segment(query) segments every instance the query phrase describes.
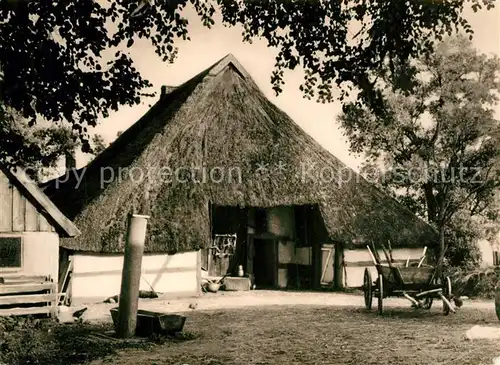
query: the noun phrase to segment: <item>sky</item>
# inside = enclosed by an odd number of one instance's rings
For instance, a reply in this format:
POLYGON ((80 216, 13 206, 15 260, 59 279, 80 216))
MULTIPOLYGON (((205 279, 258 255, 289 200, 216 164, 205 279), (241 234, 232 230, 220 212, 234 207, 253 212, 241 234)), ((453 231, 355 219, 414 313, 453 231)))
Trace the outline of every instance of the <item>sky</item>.
MULTIPOLYGON (((142 75, 153 83, 155 91, 159 92, 162 85, 178 86, 231 52, 249 73, 268 99, 284 111, 301 127, 329 151, 350 167, 357 170, 362 158, 349 153, 347 140, 336 120, 336 116, 341 112, 341 103, 337 101, 327 104, 320 104, 313 100, 304 99, 299 87, 303 80, 303 71, 299 69, 285 73, 285 85, 281 94, 277 97, 272 89, 270 78, 277 50, 268 47, 264 40, 254 40, 251 44, 242 42, 240 26, 228 28, 218 24, 210 29, 206 28, 193 16, 187 15, 190 24, 189 31, 190 41, 177 40, 176 45, 179 50, 178 56, 173 64, 165 63, 155 54, 154 49, 147 41, 139 41, 130 49, 130 53, 142 75)), ((476 13, 467 9, 465 15, 475 32, 474 45, 481 52, 500 55, 500 6, 490 11, 483 10, 476 13)), ((145 98, 141 104, 133 107, 122 106, 119 111, 112 113, 90 132, 101 134, 108 144, 116 138, 117 132, 125 130, 138 120, 149 108, 154 103, 156 98, 145 98)), ((82 167, 88 163, 91 156, 79 153, 77 157, 77 167, 82 167)))

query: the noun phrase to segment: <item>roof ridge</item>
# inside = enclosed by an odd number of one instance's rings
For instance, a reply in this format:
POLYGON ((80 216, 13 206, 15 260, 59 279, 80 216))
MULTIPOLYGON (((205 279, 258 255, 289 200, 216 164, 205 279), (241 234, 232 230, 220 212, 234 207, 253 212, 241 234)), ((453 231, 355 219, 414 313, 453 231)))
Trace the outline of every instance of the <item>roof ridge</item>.
POLYGON ((245 79, 250 79, 251 77, 250 75, 236 58, 233 54, 230 53, 218 61, 209 68, 209 76, 215 76, 221 72, 229 66, 231 66, 245 79))

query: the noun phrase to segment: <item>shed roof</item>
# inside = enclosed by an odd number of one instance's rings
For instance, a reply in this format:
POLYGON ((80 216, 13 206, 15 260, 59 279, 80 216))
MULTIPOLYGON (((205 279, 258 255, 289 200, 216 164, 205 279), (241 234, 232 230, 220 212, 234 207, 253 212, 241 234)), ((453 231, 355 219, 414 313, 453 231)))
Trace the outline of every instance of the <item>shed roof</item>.
POLYGON ((25 196, 28 200, 44 214, 49 216, 56 225, 56 229, 61 236, 62 237, 74 237, 80 234, 80 232, 73 222, 67 218, 36 184, 33 180, 28 177, 20 167, 8 169, 2 167, 1 170, 9 179, 25 196))

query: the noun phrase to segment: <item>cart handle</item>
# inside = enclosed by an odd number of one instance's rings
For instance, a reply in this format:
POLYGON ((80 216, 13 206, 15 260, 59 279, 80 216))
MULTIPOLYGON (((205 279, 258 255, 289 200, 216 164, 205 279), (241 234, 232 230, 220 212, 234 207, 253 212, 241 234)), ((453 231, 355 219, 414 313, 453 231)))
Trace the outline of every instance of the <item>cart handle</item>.
POLYGON ((419 262, 417 267, 420 267, 422 264, 426 256, 427 246, 425 246, 423 250, 422 256, 419 262))
POLYGON ((366 246, 370 255, 375 266, 379 265, 378 264, 376 259, 371 250, 369 246, 368 245, 366 246))

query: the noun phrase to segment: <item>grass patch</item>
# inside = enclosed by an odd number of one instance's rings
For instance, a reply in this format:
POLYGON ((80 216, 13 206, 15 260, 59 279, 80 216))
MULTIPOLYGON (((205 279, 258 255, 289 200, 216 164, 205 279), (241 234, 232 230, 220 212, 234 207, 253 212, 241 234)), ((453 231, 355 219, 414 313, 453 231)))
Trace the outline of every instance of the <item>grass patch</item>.
POLYGON ((61 324, 53 320, 16 317, 0 318, 0 363, 12 365, 70 365, 87 363, 97 359, 105 358, 117 354, 117 351, 125 349, 147 350, 158 344, 165 344, 169 342, 179 343, 197 338, 197 335, 190 333, 184 333, 173 336, 157 336, 143 341, 133 340, 119 340, 105 334, 113 329, 111 324, 89 324, 85 323, 61 324))

